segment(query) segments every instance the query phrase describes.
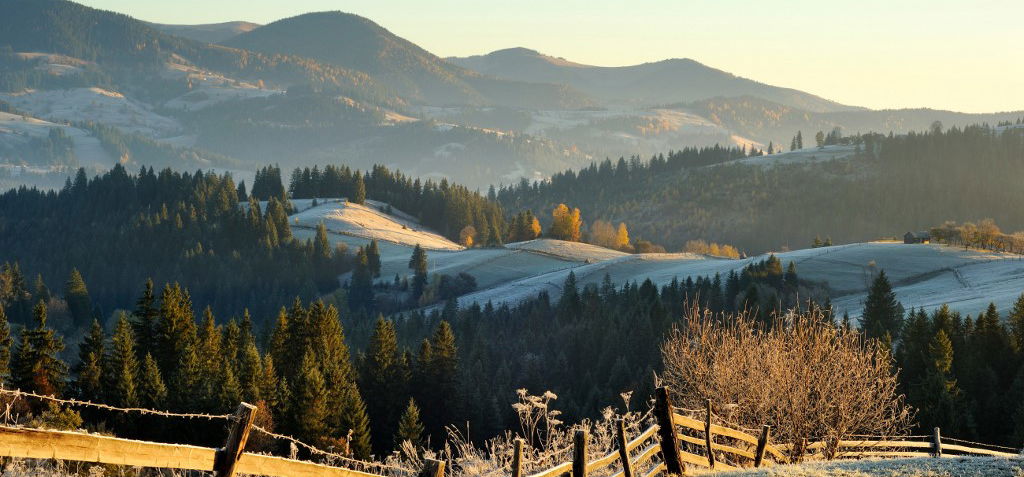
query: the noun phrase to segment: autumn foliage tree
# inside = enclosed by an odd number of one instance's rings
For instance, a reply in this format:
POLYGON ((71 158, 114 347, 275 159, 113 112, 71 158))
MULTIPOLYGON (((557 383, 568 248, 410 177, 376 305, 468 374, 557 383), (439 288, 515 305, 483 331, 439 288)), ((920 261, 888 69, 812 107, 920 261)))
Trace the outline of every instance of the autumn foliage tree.
POLYGON ((582 224, 581 213, 578 208, 571 209, 564 204, 560 204, 552 211, 552 217, 553 221, 549 229, 549 236, 556 239, 576 242, 580 241, 582 224))

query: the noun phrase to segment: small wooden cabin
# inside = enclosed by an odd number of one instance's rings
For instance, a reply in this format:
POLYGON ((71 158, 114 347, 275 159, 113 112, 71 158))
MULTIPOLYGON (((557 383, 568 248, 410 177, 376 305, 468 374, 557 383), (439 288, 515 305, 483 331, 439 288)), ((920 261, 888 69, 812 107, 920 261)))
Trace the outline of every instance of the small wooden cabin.
POLYGON ((920 231, 918 232, 907 232, 904 236, 904 244, 926 244, 930 243, 930 233, 927 231, 920 231))

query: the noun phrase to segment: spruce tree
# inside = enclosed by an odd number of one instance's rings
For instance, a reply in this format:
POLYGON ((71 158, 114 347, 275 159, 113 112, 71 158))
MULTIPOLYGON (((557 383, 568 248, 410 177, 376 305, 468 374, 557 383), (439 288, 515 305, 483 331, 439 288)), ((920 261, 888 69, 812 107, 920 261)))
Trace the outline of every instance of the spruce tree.
POLYGON ((73 370, 75 378, 74 380, 75 392, 80 399, 97 402, 104 399, 104 359, 106 355, 104 347, 105 337, 104 331, 98 320, 94 320, 89 332, 79 345, 78 357, 79 361, 73 370))
POLYGON ((10 381, 11 349, 12 341, 10 331, 10 327, 4 307, 0 304, 0 386, 2 386, 10 381))
POLYGON ((351 383, 343 389, 340 413, 340 430, 343 435, 350 436, 349 444, 352 453, 358 459, 368 460, 372 454, 371 440, 370 421, 366 411, 366 406, 355 383, 351 383))
POLYGON ((141 405, 151 409, 162 409, 166 406, 167 394, 167 389, 155 360, 151 354, 147 353, 143 358, 139 381, 139 389, 138 396, 141 405))
POLYGON ((362 174, 357 172, 355 175, 355 180, 353 192, 351 199, 351 202, 361 205, 365 203, 366 197, 366 187, 364 179, 362 174))
POLYGON ((108 402, 114 405, 124 407, 134 407, 138 405, 138 375, 139 371, 135 348, 134 336, 130 322, 125 314, 121 314, 118 320, 112 337, 110 350, 106 356, 104 374, 105 388, 108 402))
POLYGON ((902 306, 897 300, 890 283, 884 271, 880 271, 879 275, 874 279, 865 302, 863 314, 860 319, 860 328, 868 338, 875 338, 890 342, 898 333, 902 326, 904 312, 902 306))
POLYGON ((408 268, 414 271, 414 276, 412 284, 412 289, 413 299, 418 299, 422 294, 426 286, 427 282, 428 264, 427 255, 424 249, 417 243, 409 260, 408 268))
POLYGON ((20 389, 47 395, 60 395, 63 390, 67 369, 65 363, 59 359, 59 354, 64 348, 63 342, 53 329, 47 326, 47 305, 40 301, 33 309, 34 327, 22 330, 21 337, 12 357, 12 384, 20 389))
POLYGON ((159 316, 159 309, 156 305, 156 298, 154 290, 154 284, 151 278, 146 281, 144 289, 142 294, 136 303, 136 307, 133 313, 133 325, 136 339, 137 349, 140 359, 149 353, 154 352, 154 341, 155 325, 159 316))
POLYGON ((68 305, 68 309, 76 326, 84 325, 92 315, 92 303, 85 282, 77 268, 73 268, 65 285, 64 296, 68 305))
POLYGON ((385 442, 385 436, 393 434, 404 399, 408 392, 399 365, 400 355, 398 350, 397 337, 394 323, 380 316, 377 321, 367 349, 360 381, 360 391, 375 398, 367 401, 367 409, 372 419, 372 435, 377 437, 374 447, 378 453, 382 453, 390 442, 385 442))
POLYGON ((317 366, 315 355, 311 350, 307 350, 299 367, 299 371, 292 386, 292 409, 299 409, 303 411, 289 416, 294 422, 294 431, 299 438, 308 442, 317 443, 327 435, 328 428, 327 424, 330 412, 325 381, 317 366))
POLYGON ((1024 292, 1017 299, 1008 317, 1008 322, 1013 346, 1017 353, 1024 353, 1024 292))
POLYGON ((414 401, 411 397, 399 420, 397 432, 394 437, 394 446, 398 447, 407 441, 417 448, 423 445, 421 441, 424 431, 424 427, 420 419, 420 411, 414 401))
POLYGON ((366 248, 366 254, 369 268, 374 278, 380 277, 381 269, 381 259, 378 241, 374 238, 366 248))
POLYGON ((923 376, 911 386, 908 400, 919 409, 917 418, 922 429, 929 429, 936 427, 947 429, 953 434, 960 434, 963 417, 960 415, 963 411, 960 405, 960 391, 951 374, 953 359, 953 351, 952 344, 943 330, 939 330, 930 341, 927 348, 927 368, 923 376))

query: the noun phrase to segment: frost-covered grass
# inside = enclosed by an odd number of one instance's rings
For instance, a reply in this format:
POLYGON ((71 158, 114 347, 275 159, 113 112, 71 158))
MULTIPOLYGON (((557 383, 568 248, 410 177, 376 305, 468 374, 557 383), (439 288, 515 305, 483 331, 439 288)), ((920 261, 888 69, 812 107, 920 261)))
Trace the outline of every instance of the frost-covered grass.
POLYGON ((873 459, 845 461, 817 462, 794 465, 784 465, 754 470, 712 473, 708 472, 697 472, 696 475, 713 475, 717 477, 884 477, 914 477, 918 476, 939 477, 980 477, 984 476, 997 477, 1024 477, 1024 459, 1018 458, 1013 459, 990 457, 954 457, 952 458, 873 459))
POLYGON ((29 90, 21 92, 0 94, 1 99, 11 104, 16 108, 38 117, 53 121, 93 121, 116 127, 122 130, 157 138, 172 136, 180 133, 183 127, 175 120, 152 112, 148 106, 127 97, 118 92, 95 87, 57 90, 29 90))
POLYGON ((67 136, 71 138, 74 144, 74 152, 81 166, 95 165, 108 167, 114 164, 115 160, 102 146, 99 140, 91 135, 85 130, 36 118, 31 116, 23 116, 15 114, 0 112, 0 145, 19 146, 25 144, 32 138, 45 138, 53 127, 63 129, 67 136))

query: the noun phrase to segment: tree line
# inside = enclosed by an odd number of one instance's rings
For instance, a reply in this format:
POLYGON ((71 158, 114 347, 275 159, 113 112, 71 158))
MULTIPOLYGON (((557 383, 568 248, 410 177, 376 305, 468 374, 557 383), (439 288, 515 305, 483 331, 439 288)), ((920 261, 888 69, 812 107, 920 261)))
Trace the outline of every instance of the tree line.
POLYGON ((973 316, 961 314, 944 305, 929 313, 922 309, 905 310, 896 298, 886 275, 882 271, 874 280, 860 320, 860 327, 866 337, 880 339, 891 348, 899 369, 900 391, 906 395, 908 404, 917 409, 917 429, 922 432, 940 426, 945 434, 961 438, 1019 447, 1024 438, 1024 293, 1007 313, 1001 314, 993 304, 973 316))

